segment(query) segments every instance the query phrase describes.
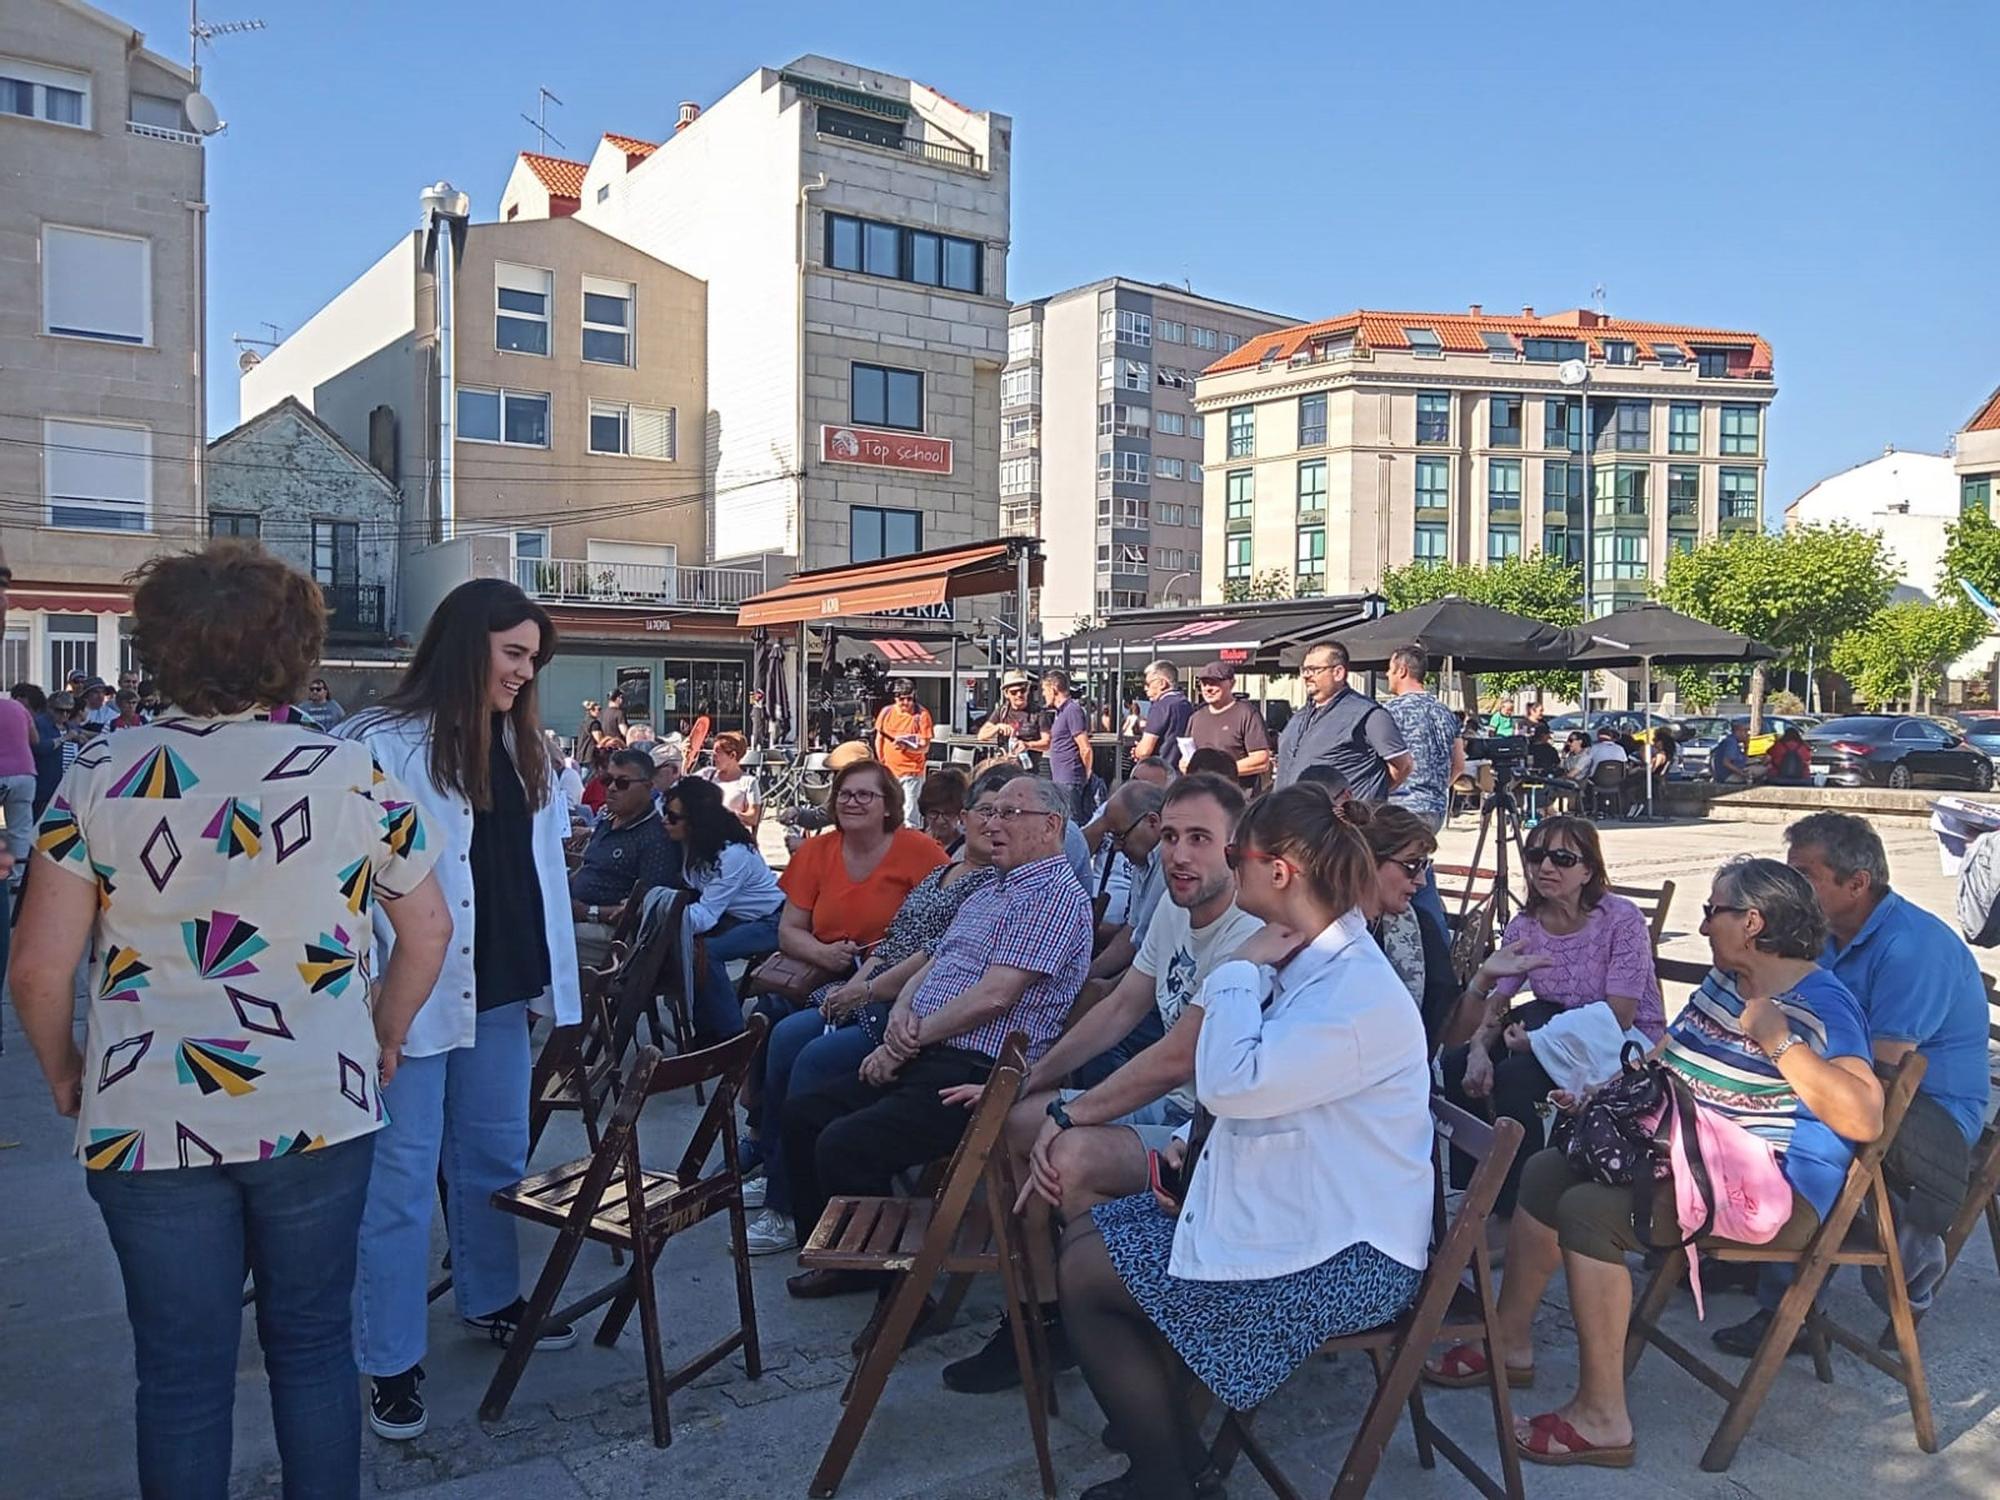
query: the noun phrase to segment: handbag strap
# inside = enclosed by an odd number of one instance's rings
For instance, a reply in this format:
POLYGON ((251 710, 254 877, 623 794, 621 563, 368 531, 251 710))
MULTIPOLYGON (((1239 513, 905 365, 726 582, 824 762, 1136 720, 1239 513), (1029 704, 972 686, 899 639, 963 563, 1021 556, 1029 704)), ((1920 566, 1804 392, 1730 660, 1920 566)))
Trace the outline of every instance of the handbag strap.
POLYGON ((1633 1186, 1633 1223, 1641 1242, 1650 1252, 1685 1249, 1710 1232, 1715 1216, 1717 1195, 1701 1148, 1697 1119, 1698 1104, 1682 1078, 1663 1063, 1655 1062, 1651 1066, 1658 1069, 1668 1093, 1668 1104, 1656 1150, 1667 1151, 1670 1163, 1674 1134, 1678 1134, 1702 1208, 1702 1220, 1691 1233, 1656 1242, 1652 1234, 1655 1182, 1635 1179, 1633 1186))

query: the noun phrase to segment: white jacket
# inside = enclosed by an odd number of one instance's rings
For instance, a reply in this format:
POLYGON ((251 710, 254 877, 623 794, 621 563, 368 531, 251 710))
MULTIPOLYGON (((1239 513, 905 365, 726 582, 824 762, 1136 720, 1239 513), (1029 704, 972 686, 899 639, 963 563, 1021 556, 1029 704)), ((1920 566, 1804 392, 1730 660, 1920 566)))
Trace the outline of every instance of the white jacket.
MULTIPOLYGON (((381 767, 409 790, 421 813, 428 836, 440 842, 440 857, 433 869, 453 920, 452 936, 436 987, 413 1021, 403 1050, 410 1057, 430 1056, 474 1044, 477 1017, 473 951, 474 934, 473 887, 468 859, 474 812, 462 794, 437 789, 429 774, 430 726, 426 720, 366 713, 342 723, 338 735, 366 742, 381 767)), ((581 1019, 579 976, 563 846, 569 818, 563 796, 552 778, 542 807, 533 814, 532 843, 541 896, 552 982, 550 990, 529 1004, 539 1014, 553 1013, 558 1024, 577 1024, 581 1019)), ((393 933, 379 905, 374 915, 374 938, 385 966, 393 944, 393 933)))
POLYGON ((1316 1265, 1361 1240, 1413 1269, 1427 1265, 1433 1191, 1430 1079, 1422 1021, 1403 984, 1369 935, 1361 915, 1353 911, 1328 927, 1280 975, 1236 959, 1212 971, 1198 1001, 1204 1012, 1196 1044, 1195 1087, 1198 1100, 1217 1117, 1182 1208, 1168 1268, 1175 1277, 1214 1281, 1273 1278, 1316 1265))

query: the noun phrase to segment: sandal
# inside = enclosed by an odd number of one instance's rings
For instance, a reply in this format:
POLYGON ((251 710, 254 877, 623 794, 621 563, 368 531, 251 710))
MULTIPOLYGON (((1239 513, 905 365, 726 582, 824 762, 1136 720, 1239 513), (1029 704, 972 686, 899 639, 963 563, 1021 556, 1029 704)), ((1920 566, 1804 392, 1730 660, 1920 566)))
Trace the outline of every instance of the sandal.
MULTIPOLYGON (((1422 1377, 1427 1383, 1446 1388, 1482 1387, 1488 1385, 1488 1360, 1483 1346, 1474 1342, 1451 1345, 1434 1363, 1427 1362, 1422 1369, 1422 1377)), ((1533 1387, 1534 1367, 1521 1368, 1506 1366, 1506 1385, 1511 1389, 1527 1389, 1533 1387)))
POLYGON ((1518 1427, 1514 1439, 1519 1456, 1531 1462, 1551 1466, 1591 1466, 1609 1468, 1630 1468, 1636 1459, 1636 1443, 1598 1446, 1583 1438, 1568 1421, 1554 1411, 1529 1418, 1525 1435, 1518 1427))

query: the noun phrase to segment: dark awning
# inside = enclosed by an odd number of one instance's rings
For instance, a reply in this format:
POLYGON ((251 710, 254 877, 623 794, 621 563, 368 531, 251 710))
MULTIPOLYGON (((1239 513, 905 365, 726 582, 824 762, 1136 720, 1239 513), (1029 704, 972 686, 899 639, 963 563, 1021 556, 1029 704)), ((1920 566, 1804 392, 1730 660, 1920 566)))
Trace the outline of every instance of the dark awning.
POLYGON ((798 572, 784 583, 751 598, 740 607, 737 624, 744 627, 790 624, 834 617, 852 617, 937 606, 952 600, 1010 592, 1017 587, 1020 549, 1029 549, 1029 587, 1042 584, 1040 542, 1030 538, 1012 538, 994 542, 938 549, 878 561, 798 572))
MULTIPOLYGON (((1363 668, 1385 668, 1391 652, 1414 645, 1430 656, 1435 666, 1450 660, 1453 670, 1477 673, 1562 667, 1568 660, 1569 640, 1560 628, 1460 597, 1447 597, 1373 619, 1338 632, 1336 637, 1349 653, 1350 664, 1363 668)), ((1297 667, 1313 642, 1305 642, 1284 652, 1285 666, 1297 667)))
POLYGON ((1568 629, 1568 662, 1575 667, 1634 666, 1648 661, 1654 665, 1747 662, 1772 659, 1782 654, 1775 648, 1747 636, 1699 621, 1657 603, 1645 602, 1568 629))
MULTIPOLYGON (((826 639, 831 638, 834 663, 843 666, 851 662, 865 662, 882 669, 889 677, 906 676, 915 679, 943 679, 950 676, 953 662, 953 636, 916 632, 828 630, 823 638, 817 631, 809 637, 816 662, 825 663, 826 639)), ((956 659, 960 675, 984 673, 989 668, 985 651, 974 638, 958 637, 956 659)))
POLYGON ((1350 595, 1246 604, 1209 604, 1111 614, 1104 625, 1047 644, 1044 657, 1065 656, 1071 661, 1114 658, 1122 647, 1129 661, 1159 658, 1187 666, 1220 659, 1248 672, 1270 673, 1281 670, 1281 656, 1288 646, 1329 638, 1383 611, 1383 601, 1377 595, 1350 595))

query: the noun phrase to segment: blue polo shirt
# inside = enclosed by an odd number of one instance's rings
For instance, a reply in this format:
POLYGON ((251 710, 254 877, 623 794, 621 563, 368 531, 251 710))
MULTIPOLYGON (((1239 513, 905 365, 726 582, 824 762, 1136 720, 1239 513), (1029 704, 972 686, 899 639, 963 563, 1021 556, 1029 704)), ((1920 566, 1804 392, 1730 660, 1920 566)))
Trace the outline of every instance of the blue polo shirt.
POLYGON ((1842 950, 1831 938, 1821 960, 1858 998, 1866 1015, 1871 1040, 1912 1042, 1928 1063, 1920 1088, 1948 1111, 1969 1142, 1980 1134, 1989 1097, 1988 1010, 1981 973, 1969 948, 1942 920, 1891 891, 1885 895, 1854 939, 1842 950))

